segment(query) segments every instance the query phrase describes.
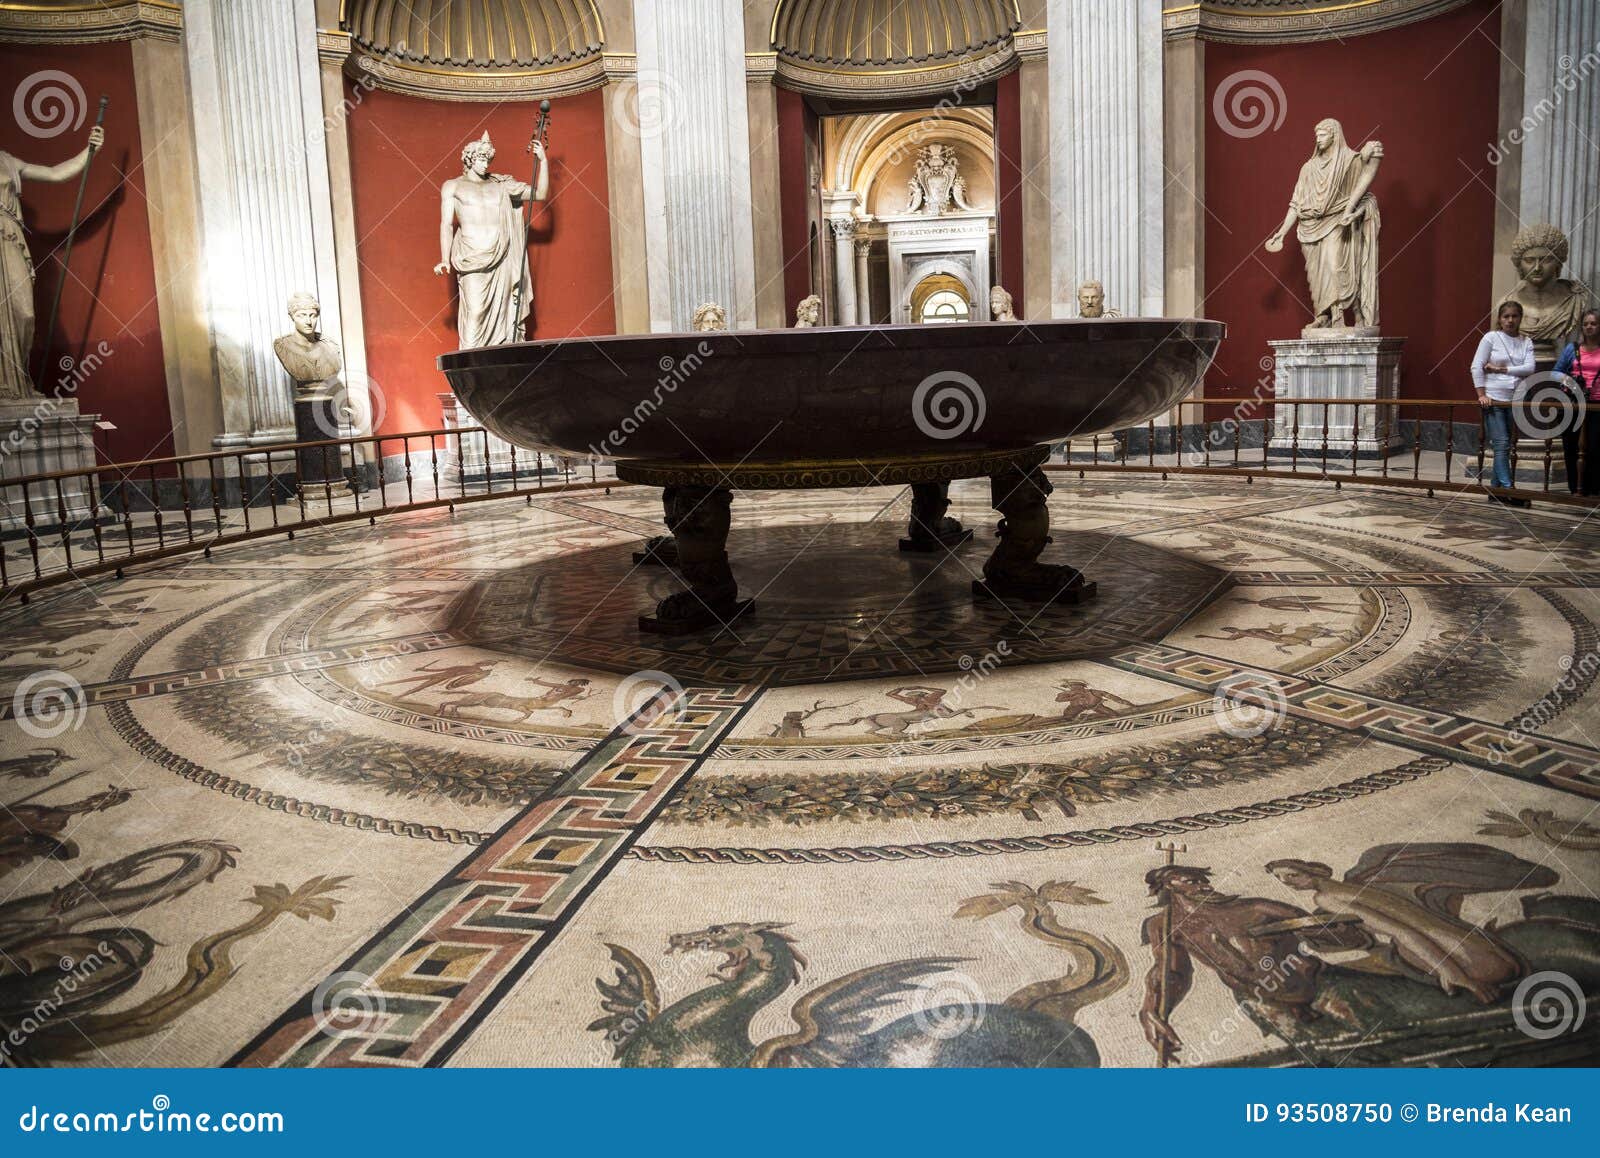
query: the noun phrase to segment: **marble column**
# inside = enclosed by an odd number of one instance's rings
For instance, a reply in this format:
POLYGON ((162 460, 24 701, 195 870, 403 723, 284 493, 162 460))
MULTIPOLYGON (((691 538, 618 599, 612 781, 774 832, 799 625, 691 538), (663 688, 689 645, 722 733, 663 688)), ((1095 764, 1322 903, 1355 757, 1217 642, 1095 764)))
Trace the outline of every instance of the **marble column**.
POLYGON ((853 257, 853 244, 857 228, 854 218, 840 217, 829 220, 834 238, 835 264, 834 325, 856 325, 858 318, 855 287, 855 269, 853 257))
POLYGON ((185 45, 194 131, 211 337, 221 402, 223 433, 214 440, 218 446, 248 446, 292 439, 294 430, 290 385, 274 355, 271 342, 285 330, 287 296, 298 289, 315 292, 321 301, 323 323, 329 335, 349 347, 341 324, 340 299, 317 43, 314 0, 267 0, 246 9, 227 0, 193 0, 185 5, 185 45))
POLYGON ((640 137, 652 331, 688 330, 695 308, 708 301, 724 306, 731 328, 752 328, 756 323, 756 288, 743 8, 736 0, 634 0, 633 10, 638 72, 636 114, 630 123, 640 137))
POLYGON ((1026 318, 1052 317, 1052 204, 1050 180, 1050 87, 1045 25, 1048 6, 1046 0, 1033 0, 1033 12, 1024 11, 1025 28, 1018 33, 1015 42, 1021 63, 1019 81, 1021 144, 1023 243, 1023 299, 1016 302, 1019 316, 1026 318))
POLYGON ((1129 315, 1159 316, 1164 312, 1163 217, 1162 29, 1160 0, 1132 0, 1111 6, 1098 0, 1048 0, 1050 185, 1054 193, 1051 226, 1051 314, 1055 317, 1077 316, 1076 288, 1084 280, 1095 277, 1105 284, 1107 304, 1129 315))
POLYGON ((854 272, 857 322, 862 325, 872 325, 868 262, 871 246, 870 239, 858 236, 854 242, 855 267, 854 272))
MULTIPOLYGON (((1571 248, 1565 276, 1575 276, 1593 289, 1600 278, 1600 221, 1596 221, 1595 206, 1600 203, 1600 164, 1596 163, 1596 126, 1600 124, 1600 6, 1592 0, 1544 0, 1526 5, 1520 121, 1513 128, 1520 130, 1520 201, 1518 210, 1522 225, 1545 220, 1568 232, 1571 248)), ((1496 286, 1512 280, 1510 265, 1503 259, 1497 263, 1496 286)))

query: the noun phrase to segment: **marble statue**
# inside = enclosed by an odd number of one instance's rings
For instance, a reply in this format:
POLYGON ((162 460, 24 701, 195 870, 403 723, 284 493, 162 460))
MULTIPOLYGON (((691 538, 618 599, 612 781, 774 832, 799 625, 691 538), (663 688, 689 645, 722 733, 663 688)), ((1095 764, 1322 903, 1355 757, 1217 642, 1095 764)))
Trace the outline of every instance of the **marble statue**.
POLYGON ((337 391, 342 363, 342 351, 337 343, 320 333, 320 305, 315 295, 298 291, 289 298, 288 313, 294 325, 294 332, 277 338, 273 344, 276 355, 293 382, 295 398, 311 399, 328 397, 337 391))
POLYGON ((1522 333, 1534 340, 1536 365, 1552 364, 1565 343, 1579 332, 1582 313, 1594 303, 1589 289, 1577 279, 1564 279, 1559 276, 1569 256, 1569 240, 1561 230, 1549 223, 1538 223, 1522 229, 1511 244, 1511 259, 1521 280, 1496 306, 1515 301, 1523 307, 1522 333))
POLYGON ((796 313, 795 328, 812 328, 820 325, 822 303, 819 295, 811 294, 804 298, 797 304, 796 313))
POLYGON ((534 187, 488 170, 495 153, 487 132, 478 140, 470 142, 462 151, 463 176, 446 181, 441 190, 440 261, 433 267, 436 275, 456 274, 459 300, 457 326, 461 349, 522 341, 531 305, 531 275, 526 252, 526 226, 520 206, 530 200, 545 201, 549 182, 548 159, 542 141, 531 142, 539 167, 534 187))
POLYGON ((959 174, 956 154, 949 145, 935 143, 924 146, 919 152, 913 175, 908 184, 909 199, 906 212, 936 216, 944 214, 952 202, 961 211, 972 211, 972 206, 967 203, 964 180, 959 174))
POLYGON ((98 125, 91 129, 86 147, 72 158, 55 165, 30 164, 0 149, 0 288, 4 294, 0 307, 0 402, 30 400, 35 394, 28 367, 35 326, 34 303, 35 270, 25 240, 21 202, 21 185, 24 180, 55 184, 77 179, 88 164, 91 153, 104 145, 104 129, 98 125))
POLYGON ((991 287, 989 298, 992 320, 1003 321, 1018 321, 1014 311, 1014 304, 1012 295, 1001 286, 997 285, 991 287))
POLYGON ((691 329, 697 332, 714 332, 728 330, 726 311, 720 306, 708 302, 697 308, 692 318, 691 329))
POLYGON ((1314 318, 1305 332, 1345 328, 1346 310, 1354 314, 1355 327, 1375 332, 1378 322, 1378 234, 1381 225, 1376 199, 1369 190, 1383 155, 1383 144, 1373 139, 1354 152, 1346 143, 1340 122, 1329 117, 1315 126, 1315 152, 1302 166, 1284 221, 1263 246, 1269 252, 1280 252, 1288 229, 1296 225, 1312 299, 1314 318))
POLYGON ((1103 285, 1100 281, 1091 279, 1082 283, 1077 292, 1080 314, 1081 318, 1116 318, 1122 316, 1119 310, 1105 307, 1105 293, 1103 285))

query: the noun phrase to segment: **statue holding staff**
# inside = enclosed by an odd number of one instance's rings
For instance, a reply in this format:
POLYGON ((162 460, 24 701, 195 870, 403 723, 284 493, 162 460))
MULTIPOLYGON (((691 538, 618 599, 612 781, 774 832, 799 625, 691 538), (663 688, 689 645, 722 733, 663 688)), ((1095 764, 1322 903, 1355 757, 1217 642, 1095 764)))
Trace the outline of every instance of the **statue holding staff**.
POLYGON ((548 159, 543 142, 536 138, 529 147, 539 162, 534 186, 488 170, 495 153, 487 132, 462 150, 463 176, 446 181, 441 190, 440 261, 434 267, 435 275, 457 274, 459 300, 457 329, 461 349, 516 342, 523 338, 531 304, 531 275, 526 252, 526 226, 521 207, 528 202, 547 200, 549 180, 548 159))
POLYGON ((104 130, 98 122, 90 131, 86 147, 75 156, 56 165, 31 164, 0 149, 0 287, 5 299, 0 304, 0 401, 27 401, 36 395, 27 369, 35 328, 34 291, 35 269, 27 246, 22 222, 21 185, 24 180, 55 184, 70 181, 84 173, 94 152, 104 144, 104 130))
POLYGON ((1307 330, 1344 328, 1346 310, 1354 313, 1356 327, 1375 328, 1378 323, 1378 237, 1380 221, 1376 199, 1369 190, 1384 152, 1380 141, 1367 141, 1358 152, 1348 148, 1340 122, 1328 117, 1315 127, 1315 152, 1302 166, 1284 221, 1263 246, 1269 252, 1279 252, 1289 229, 1295 227, 1300 241, 1315 315, 1307 330))

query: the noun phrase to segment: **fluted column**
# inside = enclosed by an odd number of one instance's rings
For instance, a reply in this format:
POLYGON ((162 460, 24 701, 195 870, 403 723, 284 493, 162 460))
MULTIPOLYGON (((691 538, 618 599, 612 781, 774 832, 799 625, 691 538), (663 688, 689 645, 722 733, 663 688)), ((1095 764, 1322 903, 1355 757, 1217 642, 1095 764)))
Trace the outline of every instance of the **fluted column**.
POLYGON ((315 292, 321 301, 324 332, 343 340, 317 45, 314 0, 264 0, 244 7, 229 0, 192 0, 184 5, 186 51, 195 134, 206 269, 206 293, 223 419, 218 445, 260 444, 293 437, 291 385, 273 353, 272 341, 288 330, 287 299, 296 290, 315 292))
POLYGON ((1049 0, 1049 185, 1054 191, 1051 231, 1052 317, 1075 316, 1077 284, 1092 277, 1104 282, 1107 304, 1129 314, 1161 315, 1164 311, 1163 237, 1162 40, 1160 0, 1137 0, 1111 5, 1096 0, 1049 0))
POLYGON ((695 308, 708 301, 724 306, 732 328, 753 328, 756 320, 756 291, 743 9, 737 0, 633 0, 637 60, 637 111, 632 129, 640 134, 646 240, 648 251, 651 330, 688 330, 695 308))
POLYGON ((870 240, 864 237, 858 237, 854 240, 856 317, 860 325, 872 325, 872 318, 870 297, 868 260, 871 246, 870 240))
POLYGON ((1600 7, 1592 0, 1544 0, 1526 5, 1525 82, 1522 97, 1522 132, 1521 223, 1548 221, 1568 233, 1571 244, 1566 276, 1575 276, 1593 289, 1600 278, 1600 222, 1596 221, 1595 206, 1600 203, 1600 165, 1596 161, 1596 126, 1600 124, 1600 7))
POLYGON ((842 217, 829 220, 834 238, 835 266, 834 325, 857 325, 857 313, 854 266, 852 250, 857 226, 854 218, 842 217))

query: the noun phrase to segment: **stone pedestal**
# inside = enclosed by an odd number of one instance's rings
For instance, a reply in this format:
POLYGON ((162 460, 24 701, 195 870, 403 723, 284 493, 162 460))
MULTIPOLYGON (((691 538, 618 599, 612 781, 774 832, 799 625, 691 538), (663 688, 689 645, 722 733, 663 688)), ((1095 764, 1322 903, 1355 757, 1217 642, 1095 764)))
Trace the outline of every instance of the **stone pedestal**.
MULTIPOLYGON (((349 493, 350 484, 345 468, 345 448, 338 446, 319 448, 302 448, 296 452, 298 483, 302 494, 322 494, 330 488, 333 494, 349 493)), ((302 397, 294 399, 296 442, 321 441, 345 436, 338 397, 302 397)))
MULTIPOLYGON (((0 481, 36 474, 92 468, 96 461, 93 434, 99 414, 80 414, 77 400, 40 397, 30 400, 0 403, 0 481)), ((61 479, 59 493, 54 482, 31 485, 27 489, 35 526, 59 525, 63 509, 68 523, 89 518, 99 510, 98 475, 61 479)), ((22 487, 0 485, 0 528, 10 530, 26 526, 22 487)))
MULTIPOLYGON (((479 431, 468 435, 452 435, 441 441, 440 449, 440 478, 452 484, 482 482, 492 473, 498 479, 512 477, 513 446, 491 433, 479 431)), ((441 428, 452 431, 477 427, 481 425, 451 391, 437 394, 441 409, 441 428)), ((533 451, 519 449, 515 453, 515 472, 518 478, 533 475, 540 464, 545 470, 574 468, 572 460, 547 454, 540 456, 533 451)), ((412 448, 415 455, 420 448, 419 444, 412 448)))
POLYGON ((1398 399, 1401 351, 1406 339, 1354 333, 1270 341, 1274 361, 1274 400, 1277 404, 1270 450, 1291 453, 1297 444, 1300 455, 1321 454, 1325 429, 1329 454, 1342 457, 1380 456, 1387 440, 1390 450, 1397 450, 1397 432, 1390 430, 1386 441, 1386 426, 1393 418, 1388 408, 1345 406, 1304 405, 1298 408, 1298 438, 1295 431, 1295 408, 1287 404, 1297 399, 1398 399))

